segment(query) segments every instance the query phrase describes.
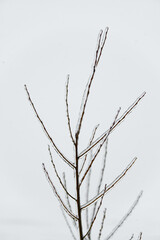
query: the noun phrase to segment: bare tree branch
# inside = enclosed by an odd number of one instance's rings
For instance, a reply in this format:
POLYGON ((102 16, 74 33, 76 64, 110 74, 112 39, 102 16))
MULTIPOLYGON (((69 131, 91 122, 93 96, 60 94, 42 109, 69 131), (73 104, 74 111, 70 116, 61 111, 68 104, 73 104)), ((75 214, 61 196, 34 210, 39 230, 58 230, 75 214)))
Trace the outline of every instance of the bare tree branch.
POLYGON ((98 65, 102 52, 103 48, 105 44, 106 38, 107 38, 108 28, 107 28, 104 33, 104 37, 103 44, 101 41, 103 32, 101 29, 98 40, 98 45, 96 51, 96 55, 94 61, 94 63, 91 76, 88 83, 86 90, 85 88, 84 99, 82 99, 81 110, 80 115, 78 121, 76 133, 77 137, 79 135, 81 128, 84 115, 88 99, 90 91, 91 85, 95 75, 97 65, 98 65))
POLYGON ((65 205, 63 201, 57 191, 48 173, 45 167, 44 163, 42 164, 43 168, 43 169, 45 173, 46 177, 48 180, 52 188, 52 189, 60 203, 61 203, 61 205, 68 215, 74 219, 78 220, 78 217, 73 214, 73 213, 69 211, 67 207, 65 205))
POLYGON ((66 96, 65 100, 66 104, 66 110, 67 114, 68 126, 71 139, 74 145, 75 145, 75 140, 74 140, 71 128, 70 118, 69 114, 69 110, 68 97, 68 91, 69 79, 69 75, 67 76, 66 89, 66 96))
MULTIPOLYGON (((133 165, 137 159, 136 156, 123 171, 123 172, 114 179, 106 188, 105 193, 106 193, 111 189, 125 176, 128 171, 133 165)), ((87 207, 91 205, 101 197, 102 197, 103 193, 104 195, 104 190, 101 191, 101 192, 89 201, 86 203, 82 205, 81 209, 85 209, 87 207)))
POLYGON ((83 150, 79 155, 79 159, 80 158, 86 154, 92 149, 101 141, 107 136, 109 131, 110 131, 110 133, 118 126, 119 126, 122 121, 126 118, 126 116, 130 114, 131 112, 136 106, 144 96, 145 96, 146 92, 143 92, 131 106, 122 114, 122 116, 118 119, 117 120, 115 124, 112 128, 113 129, 109 129, 106 131, 93 142, 92 145, 83 150))
POLYGON ((85 238, 89 233, 90 231, 91 233, 91 230, 96 219, 101 206, 102 206, 102 204, 104 196, 106 189, 106 184, 105 187, 103 191, 104 192, 102 196, 101 195, 101 200, 96 212, 94 217, 87 232, 84 236, 83 238, 85 238))
POLYGON ((72 198, 72 199, 76 201, 76 198, 75 198, 68 192, 61 179, 58 173, 55 165, 53 161, 52 153, 51 152, 50 147, 48 144, 48 149, 51 160, 52 165, 54 169, 56 175, 62 187, 68 196, 72 198))
POLYGON ((54 142, 46 128, 37 111, 32 101, 28 90, 26 85, 24 85, 26 92, 28 96, 29 102, 30 102, 33 109, 36 115, 36 116, 41 124, 42 127, 48 138, 52 144, 55 150, 58 154, 64 161, 65 162, 71 167, 74 169, 75 169, 75 166, 63 155, 54 142))
POLYGON ((100 240, 102 233, 103 228, 105 219, 106 217, 106 209, 105 207, 103 214, 103 216, 100 229, 99 232, 98 240, 100 240))
POLYGON ((67 225, 72 236, 74 240, 77 240, 76 237, 75 237, 71 227, 66 216, 62 207, 61 208, 62 213, 67 225))
MULTIPOLYGON (((105 240, 109 240, 116 232, 121 226, 130 215, 131 214, 133 210, 136 206, 138 203, 140 198, 141 198, 143 191, 141 191, 137 198, 129 210, 125 215, 120 221, 118 224, 111 232, 105 239, 105 240)), ((137 239, 140 240, 141 240, 141 238, 137 239)))

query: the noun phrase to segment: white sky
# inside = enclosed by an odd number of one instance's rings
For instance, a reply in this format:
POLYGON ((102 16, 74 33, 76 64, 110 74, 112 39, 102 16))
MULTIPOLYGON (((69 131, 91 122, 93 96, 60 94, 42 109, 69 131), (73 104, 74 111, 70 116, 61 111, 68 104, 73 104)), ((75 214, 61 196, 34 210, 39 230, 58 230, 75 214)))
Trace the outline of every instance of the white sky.
MULTIPOLYGON (((99 30, 109 26, 108 38, 91 91, 81 136, 80 151, 85 147, 93 127, 100 122, 98 135, 107 129, 113 120, 117 109, 121 106, 123 112, 145 90, 147 94, 140 104, 111 136, 109 140, 106 177, 105 181, 111 182, 125 167, 134 156, 138 156, 138 161, 119 185, 105 197, 104 208, 106 205, 108 214, 104 231, 104 238, 124 214, 135 199, 142 188, 144 192, 143 197, 135 210, 113 239, 128 239, 133 232, 137 238, 139 232, 143 231, 145 240, 158 240, 160 236, 159 224, 160 198, 159 191, 160 187, 159 130, 160 115, 159 111, 160 93, 160 74, 159 70, 160 54, 160 1, 156 0, 92 0, 82 1, 32 0, 0 0, 0 109, 1 113, 0 136, 0 192, 0 239, 7 240, 30 240, 71 239, 70 234, 65 224, 56 199, 47 183, 42 170, 41 163, 45 162, 47 169, 51 170, 47 149, 48 141, 29 104, 23 85, 27 85, 39 113, 57 144, 68 157, 73 157, 72 148, 68 134, 67 123, 65 113, 65 87, 66 75, 70 73, 70 89, 69 94, 72 125, 76 125, 79 107, 84 88, 90 74, 99 30)), ((61 160, 53 153, 54 158, 60 168, 70 175, 70 170, 65 166, 61 165, 61 160)), ((98 226, 94 229, 98 231, 98 226)))

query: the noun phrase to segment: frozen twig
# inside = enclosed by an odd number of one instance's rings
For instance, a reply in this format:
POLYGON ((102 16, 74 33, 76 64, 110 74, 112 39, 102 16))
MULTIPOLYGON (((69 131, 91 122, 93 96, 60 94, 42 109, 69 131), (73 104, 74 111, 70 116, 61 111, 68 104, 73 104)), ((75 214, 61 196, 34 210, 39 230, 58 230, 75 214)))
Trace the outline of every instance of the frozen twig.
MULTIPOLYGON (((103 159, 103 163, 101 171, 100 179, 97 191, 97 195, 98 194, 100 193, 100 189, 102 184, 104 173, 105 168, 106 164, 107 150, 108 143, 108 139, 107 138, 105 146, 105 150, 103 159)), ((97 202, 95 202, 94 205, 92 213, 92 215, 91 219, 93 219, 95 212, 97 204, 97 202)))
POLYGON ((44 163, 42 164, 43 168, 43 169, 45 173, 46 177, 48 180, 53 190, 53 191, 55 194, 57 198, 61 204, 61 205, 68 215, 74 219, 78 220, 78 217, 73 214, 66 206, 58 193, 49 175, 45 167, 44 163))
POLYGON ((110 133, 126 118, 126 116, 130 114, 131 112, 136 106, 144 96, 145 96, 146 92, 143 92, 136 100, 122 115, 119 119, 118 118, 115 124, 112 128, 113 129, 109 129, 106 131, 93 142, 91 146, 89 146, 85 149, 79 154, 79 158, 80 158, 86 154, 92 149, 101 141, 107 136, 109 131, 110 131, 110 133))
POLYGON ((99 232, 98 240, 100 240, 102 233, 103 228, 105 219, 106 217, 106 209, 105 207, 103 214, 103 216, 100 229, 99 232))
POLYGON ((82 99, 81 109, 79 117, 76 131, 76 135, 78 136, 80 132, 84 115, 88 99, 92 82, 94 78, 96 70, 96 68, 99 62, 102 52, 104 46, 106 41, 108 30, 108 28, 106 28, 106 30, 104 32, 101 30, 99 35, 97 49, 96 48, 96 53, 95 57, 92 72, 89 81, 85 90, 84 97, 84 99, 82 99), (103 34, 104 34, 104 38, 102 43, 102 35, 103 34))
POLYGON ((142 240, 142 232, 140 232, 138 239, 138 240, 142 240))
POLYGON ((65 192, 66 192, 67 196, 71 197, 72 199, 76 201, 76 198, 75 198, 68 192, 61 179, 58 173, 55 165, 53 161, 52 153, 51 152, 50 147, 48 144, 48 149, 50 156, 52 165, 54 169, 56 175, 61 185, 65 192))
POLYGON ((74 145, 75 145, 75 140, 74 140, 71 128, 71 124, 70 120, 69 111, 68 96, 68 91, 69 79, 69 75, 67 76, 66 89, 66 99, 65 97, 66 106, 67 118, 69 131, 71 139, 74 145))
POLYGON ((128 240, 132 240, 134 238, 134 234, 132 234, 131 238, 128 240))
MULTIPOLYGON (((92 133, 88 146, 90 146, 92 143, 96 133, 97 129, 99 126, 99 124, 95 126, 92 133)), ((81 169, 80 168, 79 175, 82 171, 84 166, 87 159, 87 153, 84 157, 84 158, 81 169)))
MULTIPOLYGON (((141 197, 143 192, 141 191, 137 198, 129 210, 125 215, 120 221, 118 224, 111 232, 105 239, 105 240, 109 240, 117 231, 125 221, 125 220, 129 217, 133 210, 136 206, 138 204, 139 200, 141 197)), ((139 239, 138 237, 138 240, 141 240, 141 234, 139 239)))
MULTIPOLYGON (((91 174, 92 170, 91 172, 92 168, 91 170, 90 168, 87 180, 86 196, 86 202, 88 202, 89 198, 90 186, 91 178, 91 174)), ((89 215, 88 217, 89 213, 89 209, 87 207, 86 210, 86 223, 88 230, 89 228, 89 215)), ((91 240, 91 236, 89 231, 88 235, 88 239, 91 240)), ((90 153, 90 157, 92 160, 92 150, 90 153)))
MULTIPOLYGON (((128 165, 123 171, 123 172, 119 175, 108 185, 107 186, 105 192, 106 193, 111 189, 125 176, 128 171, 133 165, 137 159, 136 156, 128 165)), ((86 203, 82 205, 81 209, 85 209, 87 207, 91 205, 99 199, 104 194, 104 190, 101 191, 101 192, 89 201, 86 203)))
POLYGON ((114 120, 111 126, 109 131, 108 131, 107 135, 100 144, 98 148, 97 149, 97 150, 94 155, 89 165, 82 178, 80 182, 80 187, 85 178, 88 173, 88 172, 92 166, 92 165, 100 151, 103 145, 106 141, 109 135, 112 128, 115 124, 117 118, 121 109, 122 108, 119 108, 116 115, 114 120))
POLYGON ((66 158, 58 148, 54 142, 48 131, 45 126, 38 113, 34 105, 34 103, 33 103, 28 90, 26 85, 24 85, 26 92, 28 96, 29 102, 30 102, 33 109, 36 115, 36 116, 41 124, 42 127, 48 138, 52 144, 55 150, 58 154, 64 161, 65 162, 71 167, 74 169, 75 169, 75 166, 66 158))
POLYGON ((106 184, 104 189, 103 193, 104 192, 102 196, 101 195, 101 200, 96 212, 94 217, 87 232, 84 236, 83 238, 85 238, 90 232, 97 217, 99 211, 102 205, 103 200, 106 189, 106 184))
POLYGON ((75 237, 71 227, 67 218, 62 207, 61 206, 62 213, 67 225, 72 236, 74 240, 77 240, 76 237, 75 237))
MULTIPOLYGON (((67 194, 68 190, 66 193, 66 199, 68 207, 70 211, 71 212, 72 212, 72 208, 70 202, 69 195, 67 194)), ((63 172, 63 180, 65 189, 67 190, 67 184, 66 179, 65 172, 63 172)), ((73 222, 76 227, 77 225, 76 224, 76 220, 74 219, 73 218, 73 222)), ((76 198, 75 200, 77 201, 76 198)))

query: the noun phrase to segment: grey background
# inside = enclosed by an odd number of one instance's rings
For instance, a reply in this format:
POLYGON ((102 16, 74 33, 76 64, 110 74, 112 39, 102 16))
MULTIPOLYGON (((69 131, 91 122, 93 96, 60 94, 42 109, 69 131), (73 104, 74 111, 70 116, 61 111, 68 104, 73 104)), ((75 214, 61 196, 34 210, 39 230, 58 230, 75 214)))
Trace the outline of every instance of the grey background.
MULTIPOLYGON (((143 197, 135 210, 113 239, 128 239, 133 232, 137 238, 139 231, 143 231, 145 240, 160 240, 159 219, 160 206, 159 181, 159 171, 160 167, 159 156, 159 124, 160 120, 159 107, 160 97, 159 93, 160 31, 160 0, 120 0, 92 0, 82 1, 18 0, 0 0, 0 7, 0 98, 0 134, 0 239, 6 240, 37 239, 41 240, 60 239, 72 239, 58 207, 59 205, 44 176, 41 165, 44 161, 51 174, 52 170, 47 150, 48 141, 29 104, 23 85, 27 84, 34 102, 39 113, 57 144, 68 157, 73 158, 73 150, 68 133, 65 109, 65 87, 66 75, 70 73, 70 89, 69 98, 72 124, 74 129, 76 125, 80 103, 84 88, 90 74, 99 30, 109 26, 108 38, 98 70, 93 84, 82 131, 80 149, 82 150, 86 145, 92 129, 97 123, 101 123, 97 136, 107 129, 112 122, 117 110, 121 105, 123 112, 144 91, 148 92, 144 99, 128 118, 114 131, 109 140, 106 176, 104 181, 109 183, 120 173, 134 156, 138 156, 138 161, 123 180, 106 196, 103 207, 107 206, 107 217, 104 232, 105 237, 115 225, 131 205, 141 189, 145 190, 143 197)), ((70 180, 70 171, 53 152, 54 158, 59 168, 68 174, 68 183, 70 180)), ((96 174, 93 180, 95 185, 97 179, 96 174)), ((100 229, 98 224, 94 231, 100 229)))

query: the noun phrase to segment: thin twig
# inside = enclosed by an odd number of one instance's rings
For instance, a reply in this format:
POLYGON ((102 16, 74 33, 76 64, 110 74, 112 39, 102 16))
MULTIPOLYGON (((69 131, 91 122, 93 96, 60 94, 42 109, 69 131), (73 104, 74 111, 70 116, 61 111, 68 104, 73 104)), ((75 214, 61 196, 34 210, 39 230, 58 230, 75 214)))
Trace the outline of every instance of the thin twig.
POLYGON ((142 238, 142 232, 140 232, 138 239, 139 240, 143 239, 142 238))
MULTIPOLYGON (((105 168, 106 164, 107 148, 108 144, 108 139, 106 140, 105 151, 103 161, 103 165, 101 170, 101 174, 100 177, 101 175, 100 179, 97 191, 97 194, 99 194, 103 179, 104 173, 105 168)), ((91 219, 93 219, 94 215, 96 210, 97 202, 95 202, 94 205, 92 213, 92 215, 91 219)))
POLYGON ((48 173, 45 167, 44 163, 43 164, 42 163, 43 169, 45 173, 46 177, 48 180, 53 190, 53 191, 55 194, 57 198, 61 204, 61 205, 68 215, 74 219, 78 220, 78 217, 73 214, 65 205, 63 201, 57 191, 48 173))
POLYGON ((96 212, 94 217, 87 232, 84 236, 83 238, 84 238, 90 233, 94 223, 96 219, 101 206, 102 206, 102 204, 104 196, 106 190, 106 186, 105 184, 104 192, 101 198, 101 200, 96 212))
POLYGON ((76 237, 75 237, 71 227, 66 216, 62 207, 61 208, 62 213, 67 225, 72 236, 74 240, 77 240, 76 237))
MULTIPOLYGON (((70 202, 69 196, 66 191, 66 199, 68 206, 68 207, 70 211, 71 212, 72 212, 72 208, 70 202)), ((63 172, 63 180, 65 189, 67 190, 67 184, 65 174, 65 172, 63 172)), ((77 220, 73 219, 73 222, 76 227, 76 221, 77 220)), ((75 200, 77 201, 76 198, 75 200)))
POLYGON ((144 96, 145 96, 146 92, 143 92, 136 100, 122 115, 119 119, 118 118, 115 124, 112 128, 113 129, 109 129, 106 131, 93 142, 92 145, 83 150, 79 155, 79 159, 80 158, 86 154, 92 149, 101 141, 106 137, 109 131, 111 132, 109 133, 113 132, 113 131, 116 127, 120 125, 120 124, 126 117, 126 116, 130 114, 131 112, 136 106, 144 96))
POLYGON ((110 128, 110 130, 109 130, 107 135, 100 144, 91 161, 90 164, 87 169, 82 178, 80 182, 80 187, 85 178, 88 173, 89 169, 93 166, 92 165, 100 151, 103 145, 106 141, 109 135, 111 130, 115 124, 117 118, 121 109, 122 108, 119 108, 116 115, 114 120, 110 128))
POLYGON ((134 238, 134 234, 132 234, 131 238, 128 240, 132 240, 134 238))
MULTIPOLYGON (((91 181, 90 180, 91 176, 91 172, 92 168, 91 170, 90 168, 87 180, 86 196, 86 202, 88 202, 89 198, 90 187, 90 183, 91 181)), ((89 209, 87 207, 86 210, 86 223, 88 230, 89 228, 89 215, 88 217, 89 213, 89 209)), ((88 234, 88 239, 91 240, 90 231, 88 234)), ((90 153, 90 157, 92 160, 92 150, 90 153)))
POLYGON ((48 138, 52 144, 55 150, 58 154, 64 161, 65 162, 71 167, 74 169, 75 169, 75 166, 66 158, 58 148, 51 137, 45 126, 38 113, 34 105, 34 103, 33 103, 28 90, 26 85, 24 85, 26 92, 28 96, 29 102, 30 102, 33 109, 36 115, 36 116, 41 124, 43 128, 43 129, 46 134, 48 138))
POLYGON ((96 69, 97 66, 101 56, 103 48, 105 44, 106 39, 107 37, 108 29, 108 27, 104 33, 105 37, 104 38, 103 44, 101 46, 101 40, 103 32, 102 30, 101 30, 99 35, 97 48, 96 51, 96 55, 94 61, 94 63, 91 76, 88 83, 87 88, 88 89, 85 89, 84 99, 82 99, 81 110, 82 108, 78 121, 76 133, 77 137, 79 135, 81 128, 84 115, 88 99, 90 91, 91 85, 95 75, 96 69))
POLYGON ((98 240, 100 240, 102 233, 103 228, 105 219, 106 217, 106 209, 105 207, 103 214, 102 222, 101 223, 101 227, 99 231, 99 233, 98 240))
MULTIPOLYGON (((106 193, 111 189, 125 176, 128 171, 133 165, 137 159, 136 156, 128 165, 123 171, 123 172, 114 179, 106 188, 105 194, 106 193)), ((85 209, 87 207, 91 205, 101 197, 102 197, 103 193, 104 195, 104 190, 102 190, 99 194, 94 197, 89 201, 86 203, 82 205, 81 209, 85 209)))
MULTIPOLYGON (((99 124, 95 126, 92 132, 92 134, 88 145, 89 147, 92 143, 96 133, 97 129, 99 126, 99 124)), ((83 160, 82 166, 79 172, 80 175, 82 171, 84 166, 87 159, 87 153, 84 157, 84 162, 83 160)))
MULTIPOLYGON (((116 232, 121 226, 130 215, 131 214, 133 210, 136 206, 138 203, 140 198, 141 198, 143 191, 141 191, 137 198, 129 210, 125 215, 120 221, 118 224, 111 232, 105 239, 105 240, 109 240, 116 232)), ((137 240, 141 240, 141 238, 140 238, 137 240)), ((141 237, 141 235, 139 236, 141 237)))
POLYGON ((71 195, 67 190, 62 181, 58 173, 55 165, 53 161, 52 153, 51 152, 50 147, 48 144, 48 149, 50 156, 52 165, 54 169, 56 175, 61 185, 65 192, 66 192, 67 196, 71 197, 72 199, 76 201, 76 198, 71 195))
POLYGON ((71 139, 74 145, 75 145, 75 140, 74 140, 71 128, 70 118, 69 114, 69 110, 68 97, 68 93, 69 79, 69 75, 67 75, 66 90, 66 96, 65 100, 66 106, 67 118, 69 131, 71 139))

